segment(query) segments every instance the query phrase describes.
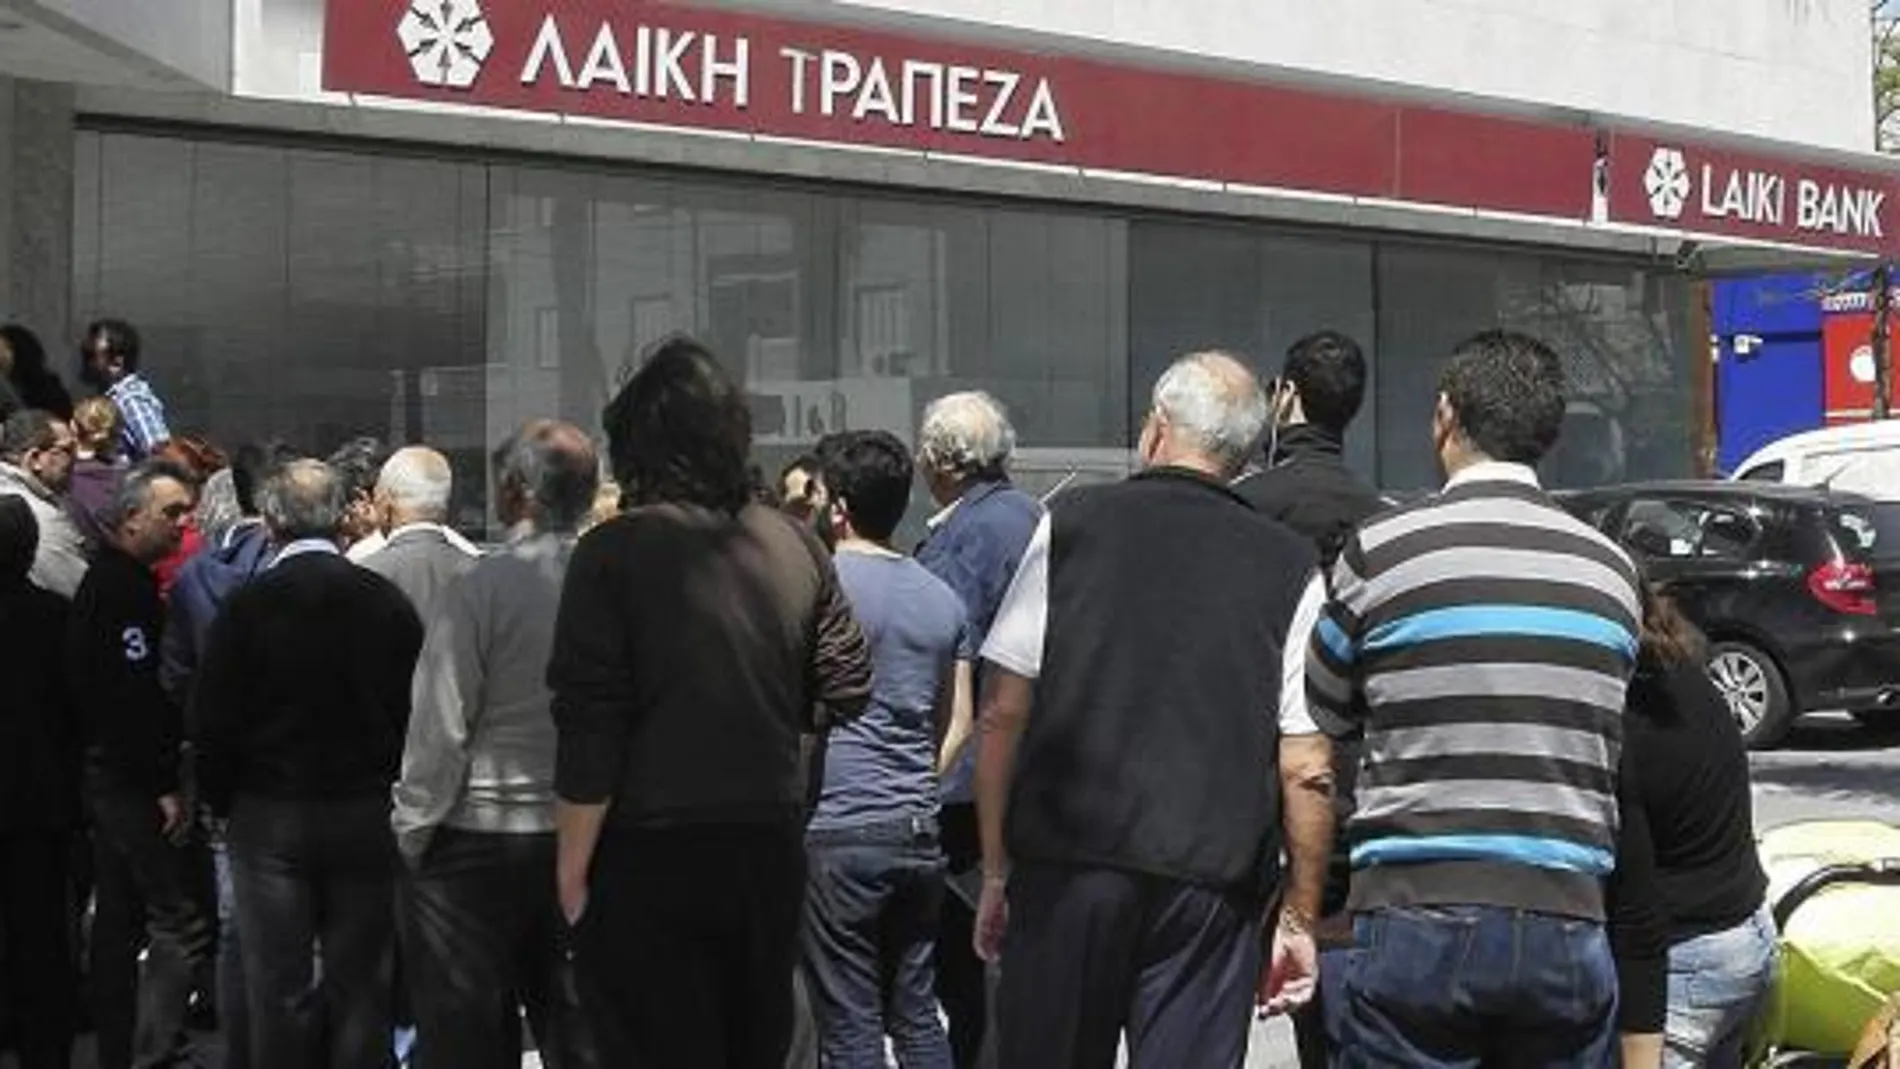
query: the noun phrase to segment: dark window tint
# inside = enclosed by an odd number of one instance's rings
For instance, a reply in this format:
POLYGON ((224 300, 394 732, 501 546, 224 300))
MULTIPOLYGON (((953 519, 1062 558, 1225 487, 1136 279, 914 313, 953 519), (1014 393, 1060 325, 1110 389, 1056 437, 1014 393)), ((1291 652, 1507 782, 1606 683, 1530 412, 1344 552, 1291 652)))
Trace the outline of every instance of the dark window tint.
POLYGON ((1758 523, 1745 512, 1700 502, 1645 499, 1632 502, 1624 523, 1623 541, 1633 551, 1650 560, 1743 560, 1754 547, 1761 533, 1758 523))
POLYGON ((1827 530, 1834 551, 1849 559, 1864 560, 1900 561, 1900 504, 1871 502, 1840 505, 1827 511, 1825 515, 1827 530))
POLYGON ((1752 467, 1738 477, 1743 481, 1776 482, 1782 481, 1785 471, 1785 461, 1773 461, 1752 467))

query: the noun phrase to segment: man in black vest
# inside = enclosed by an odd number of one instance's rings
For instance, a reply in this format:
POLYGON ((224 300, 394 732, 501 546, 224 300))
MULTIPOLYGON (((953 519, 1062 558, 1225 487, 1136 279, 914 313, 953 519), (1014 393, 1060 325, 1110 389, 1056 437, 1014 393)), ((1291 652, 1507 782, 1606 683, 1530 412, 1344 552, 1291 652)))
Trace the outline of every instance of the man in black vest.
POLYGON ((1289 1010, 1311 996, 1316 967, 1310 925, 1318 909, 1332 822, 1330 748, 1306 714, 1303 695, 1281 693, 1289 627, 1316 560, 1307 540, 1255 511, 1228 486, 1256 444, 1268 414, 1264 392, 1242 363, 1223 353, 1183 357, 1160 378, 1139 445, 1143 472, 1120 484, 1085 488, 1060 497, 1039 526, 982 651, 993 669, 982 716, 976 787, 985 874, 975 940, 980 955, 1003 961, 998 1011, 1000 1069, 1108 1069, 1124 1030, 1134 1066, 1240 1069, 1245 1057, 1250 1007, 1261 975, 1262 921, 1284 847, 1292 862, 1261 999, 1271 1011, 1289 1010))

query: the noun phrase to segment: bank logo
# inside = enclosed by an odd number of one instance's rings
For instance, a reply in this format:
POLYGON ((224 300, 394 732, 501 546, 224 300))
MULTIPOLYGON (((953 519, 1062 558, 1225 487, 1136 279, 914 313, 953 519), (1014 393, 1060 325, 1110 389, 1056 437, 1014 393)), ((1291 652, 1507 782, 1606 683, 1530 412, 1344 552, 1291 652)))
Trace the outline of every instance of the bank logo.
POLYGON ((479 0, 413 0, 397 28, 397 34, 418 80, 426 85, 465 89, 472 85, 494 44, 494 36, 487 24, 479 0))
POLYGON ((1679 149, 1658 147, 1653 154, 1644 177, 1644 185, 1653 215, 1659 218, 1674 220, 1681 217, 1691 191, 1691 179, 1684 155, 1679 149))

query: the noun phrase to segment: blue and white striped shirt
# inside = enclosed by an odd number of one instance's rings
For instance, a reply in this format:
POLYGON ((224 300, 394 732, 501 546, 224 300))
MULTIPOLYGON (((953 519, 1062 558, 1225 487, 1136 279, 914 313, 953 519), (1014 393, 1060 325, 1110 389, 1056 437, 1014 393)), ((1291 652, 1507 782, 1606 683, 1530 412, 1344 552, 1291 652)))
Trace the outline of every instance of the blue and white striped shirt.
POLYGON ((136 462, 145 458, 171 438, 163 403, 146 380, 136 374, 129 374, 108 388, 106 396, 116 405, 122 419, 121 450, 128 460, 136 462))
POLYGON ((1626 685, 1636 659, 1640 614, 1635 567, 1618 546, 1547 499, 1528 467, 1484 464, 1458 477, 1435 499, 1372 519, 1348 540, 1333 574, 1332 598, 1309 644, 1308 699, 1320 727, 1341 735, 1363 720, 1366 744, 1350 831, 1353 910, 1419 905, 1491 905, 1599 920, 1603 917, 1601 882, 1615 867, 1616 795, 1626 685))

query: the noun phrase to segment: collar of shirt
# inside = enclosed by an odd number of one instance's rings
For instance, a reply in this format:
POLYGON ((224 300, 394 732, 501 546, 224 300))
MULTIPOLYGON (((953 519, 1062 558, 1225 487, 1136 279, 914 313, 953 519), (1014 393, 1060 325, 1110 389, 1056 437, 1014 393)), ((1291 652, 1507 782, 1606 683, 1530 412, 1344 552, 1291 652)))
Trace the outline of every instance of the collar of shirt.
POLYGON ((903 560, 905 555, 898 551, 867 542, 840 543, 833 552, 838 555, 850 554, 878 559, 903 560))
POLYGON ((375 531, 351 545, 345 553, 346 557, 353 562, 359 563, 368 556, 382 549, 388 543, 386 538, 381 531, 375 531))
POLYGON ((455 530, 443 524, 430 521, 423 521, 403 525, 389 532, 382 546, 386 546, 411 533, 433 533, 438 535, 455 548, 471 556, 480 556, 480 549, 455 530))
POLYGON ((58 496, 28 470, 8 462, 0 462, 0 484, 8 482, 16 483, 23 491, 49 503, 58 504, 58 496))
POLYGON ((926 520, 926 528, 933 532, 949 521, 959 509, 973 506, 979 501, 993 494, 1008 484, 1006 480, 989 480, 973 484, 957 499, 944 507, 926 520))
POLYGON ((120 402, 126 397, 132 395, 150 393, 150 387, 138 373, 132 373, 127 375, 110 385, 106 391, 106 396, 115 402, 120 402))
POLYGON ((333 555, 341 555, 341 551, 333 541, 315 538, 295 540, 286 545, 271 563, 270 567, 274 567, 293 557, 316 553, 323 553, 333 555))
POLYGON ((1446 483, 1446 489, 1477 482, 1510 482, 1534 488, 1541 488, 1541 483, 1534 468, 1520 463, 1494 461, 1485 461, 1468 466, 1451 477, 1446 483))
POLYGON ((946 505, 925 520, 927 530, 935 531, 948 521, 962 503, 962 499, 960 498, 946 505))

